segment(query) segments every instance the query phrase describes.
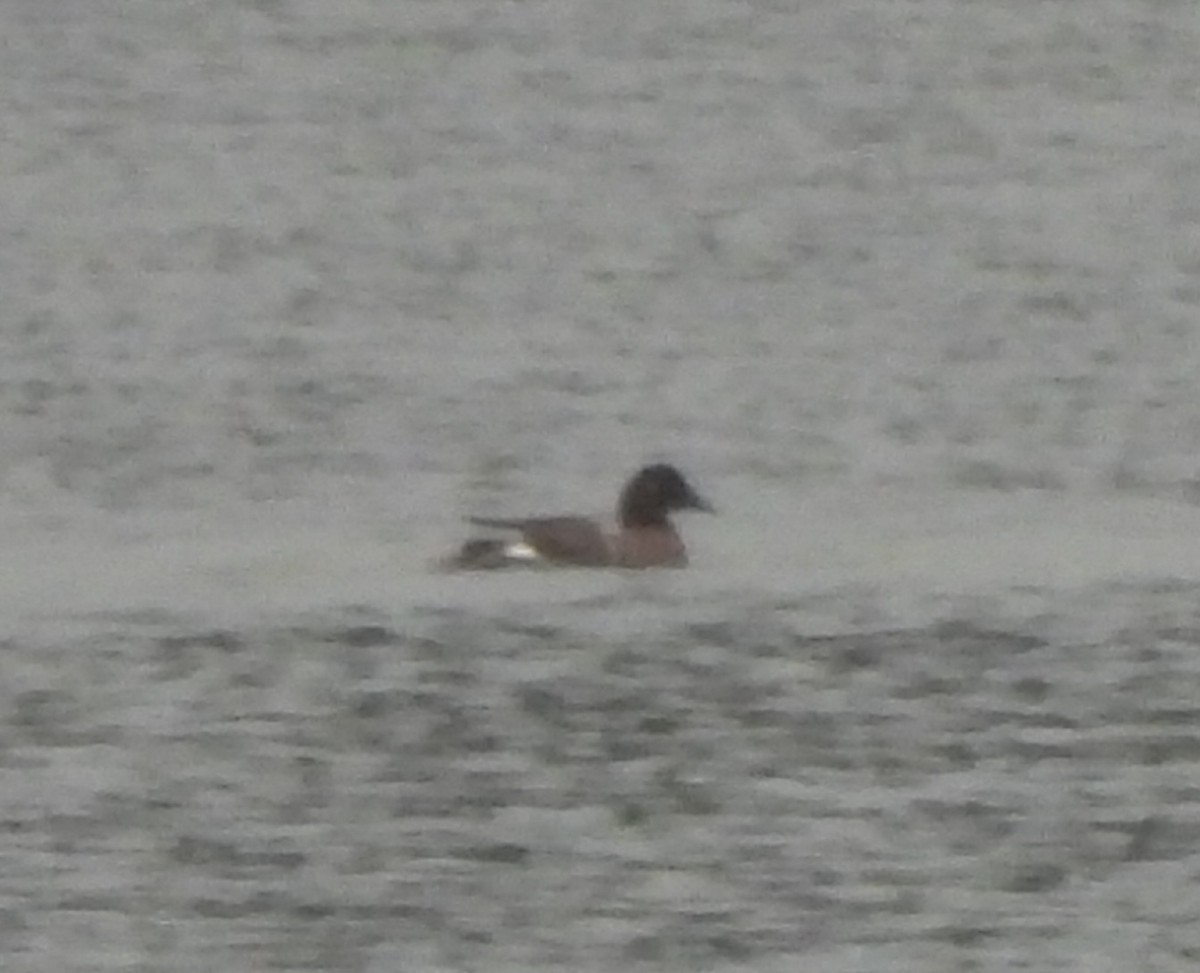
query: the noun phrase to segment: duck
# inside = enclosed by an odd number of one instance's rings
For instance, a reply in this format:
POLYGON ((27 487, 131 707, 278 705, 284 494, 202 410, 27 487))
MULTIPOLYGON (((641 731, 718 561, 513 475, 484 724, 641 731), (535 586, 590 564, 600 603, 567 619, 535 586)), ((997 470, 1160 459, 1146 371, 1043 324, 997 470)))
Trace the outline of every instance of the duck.
POLYGON ((490 530, 494 535, 470 538, 441 564, 447 570, 484 570, 513 567, 660 568, 683 568, 689 563, 685 544, 668 516, 674 511, 693 510, 715 513, 713 506, 699 494, 677 468, 665 462, 640 467, 626 482, 619 495, 615 531, 588 517, 567 515, 522 518, 468 517, 471 524, 490 530))

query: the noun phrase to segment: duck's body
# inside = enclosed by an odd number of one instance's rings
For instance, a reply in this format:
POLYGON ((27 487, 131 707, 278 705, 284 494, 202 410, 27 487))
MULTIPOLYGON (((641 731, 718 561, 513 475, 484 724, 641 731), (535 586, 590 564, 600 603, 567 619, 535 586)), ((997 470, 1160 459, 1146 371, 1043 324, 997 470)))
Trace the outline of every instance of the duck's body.
POLYGON ((515 538, 478 538, 469 540, 444 565, 452 569, 488 569, 515 566, 554 566, 639 568, 687 566, 686 547, 668 516, 671 511, 686 509, 713 510, 674 467, 662 463, 641 469, 626 484, 619 499, 616 531, 607 531, 593 519, 575 516, 520 518, 470 518, 474 524, 519 536, 515 538))

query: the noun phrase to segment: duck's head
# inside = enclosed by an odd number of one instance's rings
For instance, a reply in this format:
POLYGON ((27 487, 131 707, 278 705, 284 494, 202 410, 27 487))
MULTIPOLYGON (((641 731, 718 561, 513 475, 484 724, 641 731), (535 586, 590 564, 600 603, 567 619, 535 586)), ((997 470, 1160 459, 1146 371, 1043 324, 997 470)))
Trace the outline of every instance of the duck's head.
POLYGON ((674 510, 694 509, 713 513, 714 509, 688 482, 676 468, 669 464, 653 464, 640 469, 623 488, 618 505, 618 518, 622 527, 660 526, 666 524, 668 514, 674 510))

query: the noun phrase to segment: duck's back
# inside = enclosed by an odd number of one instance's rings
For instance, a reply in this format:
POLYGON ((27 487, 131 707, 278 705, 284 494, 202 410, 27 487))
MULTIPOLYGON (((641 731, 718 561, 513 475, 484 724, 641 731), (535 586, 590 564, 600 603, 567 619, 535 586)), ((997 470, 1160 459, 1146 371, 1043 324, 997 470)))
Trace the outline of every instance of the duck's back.
POLYGON ((519 519, 471 518, 472 522, 480 526, 519 531, 525 543, 547 562, 583 566, 605 566, 613 563, 613 551, 609 540, 599 525, 589 518, 572 516, 519 519))

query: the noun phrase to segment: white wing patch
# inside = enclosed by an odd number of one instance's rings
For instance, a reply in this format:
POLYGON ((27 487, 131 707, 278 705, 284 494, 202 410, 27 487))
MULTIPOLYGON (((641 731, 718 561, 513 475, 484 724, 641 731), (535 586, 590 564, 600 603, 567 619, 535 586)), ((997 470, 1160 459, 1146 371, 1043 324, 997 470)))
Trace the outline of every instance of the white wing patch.
POLYGON ((542 556, 531 546, 523 541, 518 541, 507 545, 504 550, 505 556, 510 559, 521 561, 538 561, 542 560, 542 556))

